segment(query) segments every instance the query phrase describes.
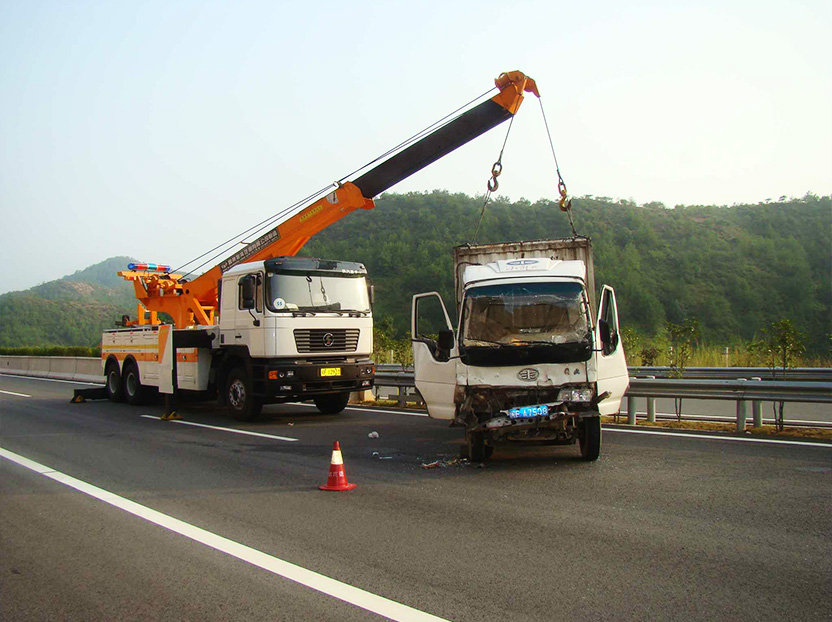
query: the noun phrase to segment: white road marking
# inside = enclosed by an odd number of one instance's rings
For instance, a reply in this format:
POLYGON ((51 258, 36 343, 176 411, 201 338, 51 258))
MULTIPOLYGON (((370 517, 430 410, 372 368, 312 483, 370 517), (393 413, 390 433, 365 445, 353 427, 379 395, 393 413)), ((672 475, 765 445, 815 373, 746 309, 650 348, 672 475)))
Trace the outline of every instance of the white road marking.
MULTIPOLYGON (((427 413, 407 411, 398 411, 390 410, 378 409, 374 407, 369 407, 362 409, 367 411, 376 412, 386 414, 390 414, 421 417, 428 418, 430 417, 427 413)), ((362 407, 348 407, 348 409, 353 410, 360 410, 362 407)))
MULTIPOLYGON (((394 410, 388 410, 376 408, 372 406, 347 406, 346 410, 357 410, 387 414, 401 415, 421 417, 427 418, 430 416, 425 412, 418 412, 394 410)), ((315 408, 315 405, 302 402, 287 402, 286 405, 303 406, 313 408, 315 408)))
MULTIPOLYGON (((203 424, 181 420, 173 420, 166 423, 174 423, 215 430, 245 435, 272 439, 293 442, 300 440, 296 438, 278 436, 256 432, 203 424)), ((143 415, 140 417, 150 419, 161 420, 160 417, 149 415, 143 415)))
POLYGON ((396 621, 418 622, 423 621, 448 622, 443 619, 320 574, 272 556, 167 515, 55 470, 0 447, 0 456, 28 469, 168 530, 292 581, 355 606, 396 621))
POLYGON ((821 443, 805 441, 795 441, 772 439, 767 439, 756 437, 746 437, 724 436, 697 434, 693 434, 681 432, 670 432, 647 430, 616 428, 603 427, 606 432, 615 432, 639 434, 665 436, 671 436, 676 438, 680 438, 698 440, 712 440, 742 442, 769 444, 787 445, 817 447, 832 449, 832 443, 821 443))
POLYGON ((2 390, 0 390, 0 394, 4 394, 14 396, 26 398, 30 398, 32 396, 31 395, 2 390))

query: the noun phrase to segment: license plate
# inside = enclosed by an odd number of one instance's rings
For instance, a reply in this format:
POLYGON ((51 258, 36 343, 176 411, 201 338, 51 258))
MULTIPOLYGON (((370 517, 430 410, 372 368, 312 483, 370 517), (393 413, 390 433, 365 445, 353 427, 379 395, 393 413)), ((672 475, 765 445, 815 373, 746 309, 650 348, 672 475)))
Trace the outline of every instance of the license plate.
POLYGON ((341 375, 341 368, 321 368, 321 377, 337 377, 341 375))
POLYGON ((547 405, 539 405, 537 406, 529 406, 513 408, 508 411, 509 418, 516 419, 521 419, 530 418, 548 415, 549 410, 547 405))

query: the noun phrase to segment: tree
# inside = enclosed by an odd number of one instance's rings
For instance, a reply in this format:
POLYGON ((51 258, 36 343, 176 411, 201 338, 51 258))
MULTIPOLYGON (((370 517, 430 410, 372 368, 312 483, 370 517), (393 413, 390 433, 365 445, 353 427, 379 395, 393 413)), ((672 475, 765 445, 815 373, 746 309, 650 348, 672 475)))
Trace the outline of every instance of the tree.
MULTIPOLYGON (((784 381, 786 377, 786 370, 794 366, 794 361, 805 349, 805 335, 797 330, 789 319, 782 319, 770 324, 768 328, 763 330, 763 338, 751 344, 749 348, 765 361, 766 365, 771 369, 773 378, 777 379, 777 370, 781 369, 781 377, 784 381)), ((781 432, 784 428, 784 412, 785 402, 773 402, 773 408, 776 428, 781 432)))
MULTIPOLYGON (((698 319, 686 318, 681 324, 667 323, 667 329, 670 341, 670 376, 674 378, 682 378, 684 370, 689 362, 700 333, 700 325, 698 319)), ((674 398, 677 420, 681 421, 682 398, 674 398)))

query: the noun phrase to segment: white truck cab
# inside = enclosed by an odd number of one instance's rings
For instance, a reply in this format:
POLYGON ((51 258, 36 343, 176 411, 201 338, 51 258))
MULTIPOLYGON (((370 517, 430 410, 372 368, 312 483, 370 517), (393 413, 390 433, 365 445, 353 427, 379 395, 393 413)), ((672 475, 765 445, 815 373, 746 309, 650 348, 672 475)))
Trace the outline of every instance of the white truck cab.
POLYGON ((371 389, 374 379, 371 291, 363 264, 314 258, 278 257, 270 259, 239 264, 224 272, 219 286, 218 321, 216 325, 199 325, 180 329, 167 325, 134 326, 104 331, 102 353, 109 399, 140 403, 151 388, 169 396, 185 391, 209 398, 216 397, 240 420, 256 419, 264 404, 311 399, 323 413, 334 414, 345 409, 350 393, 371 389))
POLYGON ((600 416, 617 413, 629 382, 625 357, 619 333, 617 308, 613 288, 603 286, 597 314, 593 303, 594 275, 589 238, 570 239, 459 247, 455 249, 456 267, 457 315, 456 331, 439 293, 431 292, 413 296, 412 335, 416 386, 424 398, 430 417, 451 420, 465 426, 469 457, 477 461, 488 457, 495 445, 514 442, 568 444, 579 441, 584 459, 595 460, 600 454, 601 435, 600 416))

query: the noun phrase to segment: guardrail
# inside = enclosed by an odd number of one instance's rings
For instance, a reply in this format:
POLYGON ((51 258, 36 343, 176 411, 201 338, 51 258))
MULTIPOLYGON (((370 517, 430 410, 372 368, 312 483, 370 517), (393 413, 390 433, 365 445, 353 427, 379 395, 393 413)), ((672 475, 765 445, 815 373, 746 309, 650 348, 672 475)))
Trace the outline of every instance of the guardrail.
MULTIPOLYGON (((650 367, 630 367, 630 387, 626 396, 628 408, 627 422, 634 425, 636 420, 636 398, 647 398, 646 416, 648 421, 655 421, 655 398, 730 400, 737 402, 737 430, 744 431, 747 424, 747 404, 751 402, 753 426, 762 426, 761 402, 795 402, 832 404, 832 368, 804 368, 787 370, 788 380, 768 380, 772 371, 767 368, 691 368, 685 373, 701 377, 679 379, 660 377, 670 368, 650 367), (742 372, 746 377, 732 378, 742 372), (641 375, 658 377, 637 377, 641 375)), ((0 373, 99 383, 104 381, 100 359, 81 357, 37 357, 0 355, 0 373)), ((412 371, 402 370, 401 365, 377 365, 376 387, 396 388, 397 394, 389 396, 403 406, 410 404, 423 405, 423 400, 416 390, 412 371)))
MULTIPOLYGON (((762 427, 762 402, 792 402, 832 404, 832 382, 779 381, 756 379, 712 380, 650 378, 632 377, 630 381, 630 387, 625 397, 627 401, 627 422, 634 426, 636 422, 636 398, 647 398, 646 418, 650 422, 656 421, 655 398, 681 398, 737 401, 737 431, 744 431, 747 426, 747 406, 751 401, 753 426, 762 427)), ((396 387, 401 397, 400 404, 413 400, 415 396, 407 393, 406 388, 415 387, 412 371, 386 371, 382 366, 378 366, 375 381, 376 387, 396 387)))
MULTIPOLYGON (((683 370, 682 379, 701 379, 726 380, 757 377, 766 380, 776 380, 802 382, 832 382, 832 368, 791 368, 784 371, 757 367, 730 367, 724 368, 702 367, 693 367, 683 370)), ((632 366, 628 368, 630 377, 644 377, 671 378, 671 368, 665 367, 632 366)))
POLYGON ((0 373, 6 373, 12 375, 23 375, 80 382, 87 382, 104 383, 104 377, 101 359, 85 357, 47 357, 0 355, 0 373))
MULTIPOLYGON (((758 377, 764 380, 802 381, 817 382, 832 382, 832 368, 793 368, 785 370, 774 370, 764 367, 692 367, 684 370, 682 379, 703 379, 726 380, 758 377)), ((671 368, 662 366, 653 367, 643 366, 629 366, 628 370, 630 377, 643 378, 671 378, 671 368)), ((404 369, 399 364, 377 364, 377 369, 383 373, 394 372, 412 373, 412 370, 404 369)))

